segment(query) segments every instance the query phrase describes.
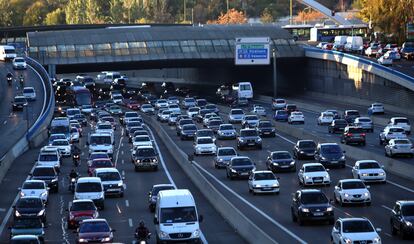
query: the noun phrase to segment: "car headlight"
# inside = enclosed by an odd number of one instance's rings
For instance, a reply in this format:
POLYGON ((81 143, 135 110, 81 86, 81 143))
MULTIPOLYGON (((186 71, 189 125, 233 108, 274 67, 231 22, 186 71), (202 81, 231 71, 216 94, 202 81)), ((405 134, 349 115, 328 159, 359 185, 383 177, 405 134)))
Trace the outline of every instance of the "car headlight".
POLYGON ((83 239, 81 238, 77 241, 80 242, 85 242, 85 243, 89 241, 87 239, 83 239))
POLYGON ((15 214, 15 216, 18 217, 22 216, 21 215, 16 209, 15 214))
POLYGON ((385 174, 385 172, 381 172, 380 174, 379 172, 379 176, 384 176, 385 174))
POLYGON ((275 166, 276 166, 280 165, 276 162, 273 162, 274 167, 275 166))
POLYGON ((47 195, 47 192, 43 192, 43 194, 42 192, 40 196, 43 197, 47 195))
POLYGON ((200 230, 198 229, 194 231, 192 235, 194 235, 192 236, 198 238, 200 235, 200 230))
POLYGON ((261 187, 261 185, 257 184, 255 184, 254 187, 261 187))
POLYGON ((51 182, 57 182, 59 180, 55 178, 56 179, 52 179, 51 182))
POLYGON ((352 240, 348 238, 345 238, 343 239, 346 244, 351 244, 352 242, 352 240))
POLYGON ((349 194, 345 193, 344 195, 345 197, 349 197, 349 194))
POLYGON ((329 212, 332 211, 333 211, 333 207, 329 207, 325 210, 329 212))
POLYGON ((239 138, 240 142, 244 143, 246 141, 244 139, 240 139, 239 138))
POLYGON ((276 183, 271 186, 273 187, 278 187, 280 185, 276 183))
POLYGON ((307 213, 309 212, 309 209, 307 208, 302 208, 301 211, 307 213))
POLYGON ((159 237, 165 239, 163 238, 168 238, 169 235, 165 232, 164 231, 160 231, 159 233, 159 237))
POLYGON ((343 156, 339 159, 341 160, 345 160, 345 156, 343 156))
POLYGON ((370 174, 366 173, 364 173, 360 175, 364 176, 368 176, 370 174))
POLYGON ((42 210, 38 212, 37 216, 42 216, 44 214, 45 210, 43 208, 42 210))
POLYGON ((107 238, 103 238, 102 241, 103 242, 107 242, 111 240, 111 238, 109 237, 105 237, 107 238))
POLYGON ((404 221, 405 225, 408 225, 406 226, 411 227, 412 226, 412 222, 408 221, 404 221))
POLYGON ((24 192, 20 192, 20 196, 23 197, 26 195, 24 192))
POLYGON ((305 176, 305 179, 311 179, 311 177, 309 176, 305 176))
POLYGON ((232 173, 236 173, 237 171, 233 169, 231 169, 231 170, 232 173))
POLYGON ((263 140, 260 138, 258 138, 257 141, 260 142, 263 140))
POLYGON ((123 185, 123 183, 121 182, 117 184, 118 187, 122 187, 123 185))
POLYGON ((381 243, 381 241, 380 237, 376 237, 375 239, 374 237, 373 243, 381 243))
POLYGON ((295 164, 295 161, 293 161, 291 162, 290 163, 291 166, 295 164))
POLYGON ((369 195, 369 193, 367 192, 363 194, 365 195, 363 196, 368 197, 369 195))
POLYGON ((322 156, 320 159, 324 161, 327 160, 326 158, 322 156))
POLYGON ((220 158, 216 161, 221 162, 225 161, 221 158, 220 158))
POLYGON ((153 160, 152 158, 152 162, 155 162, 153 163, 157 162, 157 160, 155 157, 153 160))

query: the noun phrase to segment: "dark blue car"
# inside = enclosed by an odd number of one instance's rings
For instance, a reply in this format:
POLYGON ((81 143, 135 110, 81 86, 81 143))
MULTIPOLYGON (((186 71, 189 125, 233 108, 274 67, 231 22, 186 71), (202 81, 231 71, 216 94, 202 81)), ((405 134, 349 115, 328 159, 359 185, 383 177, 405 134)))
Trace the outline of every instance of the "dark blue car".
POLYGON ((288 116, 289 116, 287 111, 283 110, 276 110, 273 118, 275 119, 273 120, 280 121, 286 121, 288 120, 288 116))

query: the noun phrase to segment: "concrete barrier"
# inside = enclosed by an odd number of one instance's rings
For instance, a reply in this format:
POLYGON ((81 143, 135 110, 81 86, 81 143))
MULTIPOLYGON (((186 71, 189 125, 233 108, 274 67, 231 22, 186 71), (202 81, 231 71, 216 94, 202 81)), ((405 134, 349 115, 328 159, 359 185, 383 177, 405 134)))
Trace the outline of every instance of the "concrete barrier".
POLYGON ((188 161, 188 157, 175 143, 169 136, 158 122, 152 117, 146 116, 144 115, 147 121, 150 121, 149 126, 153 128, 166 146, 168 150, 183 170, 188 177, 210 203, 245 240, 250 243, 278 243, 262 230, 232 204, 195 166, 188 161))

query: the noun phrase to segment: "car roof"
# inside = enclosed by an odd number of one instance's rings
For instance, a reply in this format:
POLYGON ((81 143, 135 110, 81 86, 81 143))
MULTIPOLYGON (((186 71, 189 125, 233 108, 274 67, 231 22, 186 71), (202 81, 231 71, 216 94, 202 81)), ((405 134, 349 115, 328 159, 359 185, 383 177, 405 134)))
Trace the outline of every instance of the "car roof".
POLYGON ((77 181, 77 183, 85 183, 90 182, 101 183, 101 179, 98 177, 80 177, 77 181))
POLYGON ((219 150, 231 149, 236 150, 232 147, 220 147, 216 149, 219 150))
POLYGON ((362 182, 362 180, 358 179, 342 179, 340 180, 338 181, 343 183, 344 182, 362 182))
POLYGON ((46 183, 42 180, 35 180, 31 179, 30 180, 26 180, 22 183, 24 184, 25 183, 46 183))
POLYGON ((93 203, 93 200, 89 199, 75 199, 71 202, 74 203, 72 204, 85 202, 92 203, 93 203))
POLYGON ((324 193, 319 189, 299 189, 298 191, 302 193, 324 193))
POLYGON ((81 224, 82 223, 88 223, 99 222, 103 222, 107 223, 107 220, 102 218, 97 218, 95 219, 88 219, 82 220, 81 224))
POLYGON ((95 168, 95 173, 99 173, 110 172, 114 172, 119 173, 118 169, 114 168, 97 168, 96 170, 95 168))
POLYGON ((152 146, 145 145, 147 146, 138 146, 137 145, 136 150, 141 149, 154 149, 154 147, 152 146))
POLYGON ((414 200, 397 200, 396 203, 398 203, 403 206, 412 205, 414 205, 414 200))
POLYGON ((290 152, 288 151, 284 151, 280 150, 278 151, 272 151, 271 154, 285 153, 289 153, 290 155, 290 152))
POLYGON ((165 187, 169 187, 170 186, 175 188, 173 184, 155 184, 155 186, 154 184, 152 188, 165 187))
POLYGON ((340 146, 336 143, 319 143, 320 146, 340 146))
POLYGON ((355 164, 360 163, 358 164, 363 163, 374 163, 372 162, 379 163, 375 160, 359 160, 355 162, 355 164))
POLYGON ((267 173, 275 175, 274 174, 272 171, 268 170, 260 170, 259 171, 255 171, 251 172, 254 174, 263 173, 267 173))
POLYGON ((197 140, 208 139, 212 140, 212 138, 210 137, 197 137, 197 140))
POLYGON ((234 156, 236 157, 232 157, 231 160, 238 159, 249 159, 249 160, 251 159, 247 156, 234 156))
POLYGON ((353 217, 351 218, 339 218, 337 219, 343 222, 352 221, 366 221, 370 222, 368 219, 364 218, 353 217))
POLYGON ((304 162, 303 167, 314 166, 324 166, 320 163, 305 163, 304 162))

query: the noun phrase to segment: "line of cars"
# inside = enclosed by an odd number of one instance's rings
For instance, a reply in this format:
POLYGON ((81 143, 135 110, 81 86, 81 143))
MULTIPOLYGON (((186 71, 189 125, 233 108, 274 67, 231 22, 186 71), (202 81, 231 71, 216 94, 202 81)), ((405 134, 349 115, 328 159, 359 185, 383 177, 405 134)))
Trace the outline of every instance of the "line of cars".
MULTIPOLYGON (((295 145, 291 153, 286 151, 272 151, 266 161, 267 170, 257 170, 253 159, 239 155, 235 147, 216 147, 216 141, 225 139, 236 140, 237 149, 242 150, 239 146, 241 140, 247 142, 247 146, 259 149, 263 142, 258 132, 257 124, 264 121, 271 122, 266 120, 261 120, 256 116, 250 123, 244 119, 250 119, 250 114, 245 115, 245 111, 237 109, 231 109, 227 117, 230 123, 226 124, 223 118, 218 114, 212 115, 213 111, 206 112, 201 120, 197 117, 204 108, 200 107, 198 113, 191 113, 189 107, 185 113, 177 115, 176 123, 169 123, 169 125, 176 125, 177 135, 186 134, 186 138, 193 139, 194 155, 215 155, 213 162, 215 168, 226 168, 226 175, 229 179, 238 178, 247 178, 249 192, 255 193, 279 193, 280 187, 278 179, 274 173, 278 172, 289 171, 297 172, 299 185, 315 187, 331 184, 329 167, 345 167, 345 153, 337 143, 316 143, 310 140, 299 140, 295 145), (211 119, 220 121, 219 128, 226 129, 225 133, 208 128, 208 123, 211 119), (305 163, 298 171, 296 167, 296 160, 315 159, 317 163, 305 163), (242 134, 243 130, 248 130, 255 139, 247 138, 242 134), (235 128, 234 123, 239 123, 243 126, 238 133, 235 128), (205 128, 199 130, 198 121, 205 128), (187 127, 191 128, 187 133, 183 132, 187 127), (203 146, 204 152, 199 150, 203 146)), ((333 199, 329 199, 320 189, 302 189, 293 194, 291 209, 292 220, 302 225, 305 221, 320 220, 325 220, 334 225, 331 235, 333 243, 342 243, 345 239, 349 242, 356 241, 370 241, 374 243, 380 243, 381 239, 370 221, 365 218, 340 218, 335 221, 333 206, 334 202, 339 206, 359 204, 370 206, 372 201, 370 186, 365 183, 377 182, 386 183, 386 173, 380 163, 374 160, 359 160, 351 168, 352 178, 339 180, 334 186, 333 199), (353 228, 357 235, 349 234, 348 228, 353 228)), ((365 122, 363 117, 357 116, 354 110, 345 112, 343 121, 355 119, 358 125, 348 128, 359 128, 365 122)), ((280 100, 277 108, 275 105, 275 111, 284 111, 288 114, 286 103, 282 106, 280 100)), ((327 111, 332 118, 331 124, 335 117, 339 118, 339 114, 334 111, 327 111)), ((365 131, 370 131, 374 127, 364 127, 365 131)), ((165 119, 159 121, 168 121, 168 114, 165 119)), ((345 131, 349 134, 353 131, 345 131)), ((333 131, 339 128, 332 128, 333 131)))

